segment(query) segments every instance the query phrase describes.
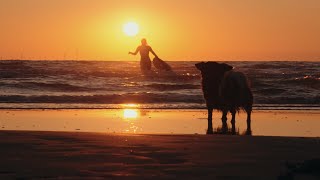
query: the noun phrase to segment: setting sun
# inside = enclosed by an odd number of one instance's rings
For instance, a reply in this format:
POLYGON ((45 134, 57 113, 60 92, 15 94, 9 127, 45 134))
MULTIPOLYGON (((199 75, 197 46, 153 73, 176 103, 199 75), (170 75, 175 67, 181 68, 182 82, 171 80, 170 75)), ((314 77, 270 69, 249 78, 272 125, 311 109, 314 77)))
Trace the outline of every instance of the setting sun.
POLYGON ((129 22, 123 25, 123 32, 128 36, 136 36, 139 32, 139 25, 137 23, 133 22, 129 22))

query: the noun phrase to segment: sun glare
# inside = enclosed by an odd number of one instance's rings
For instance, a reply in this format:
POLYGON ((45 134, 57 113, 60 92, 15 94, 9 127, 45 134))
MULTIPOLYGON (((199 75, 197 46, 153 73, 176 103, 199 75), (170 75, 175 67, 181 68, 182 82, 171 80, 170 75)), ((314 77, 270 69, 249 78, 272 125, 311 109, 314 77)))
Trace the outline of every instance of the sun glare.
POLYGON ((134 109, 124 109, 123 113, 123 117, 126 119, 133 119, 138 117, 138 111, 134 109))
POLYGON ((139 32, 139 25, 137 23, 133 22, 129 22, 123 25, 123 32, 128 36, 136 36, 139 32))

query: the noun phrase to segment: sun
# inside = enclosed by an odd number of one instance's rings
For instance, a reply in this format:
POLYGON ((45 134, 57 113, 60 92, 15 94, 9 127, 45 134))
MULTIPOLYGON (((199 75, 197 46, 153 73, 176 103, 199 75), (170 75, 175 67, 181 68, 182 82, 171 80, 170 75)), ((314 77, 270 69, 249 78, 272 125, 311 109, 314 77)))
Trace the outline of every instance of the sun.
POLYGON ((133 22, 129 22, 123 25, 123 32, 128 36, 136 36, 139 32, 139 25, 137 23, 133 22))

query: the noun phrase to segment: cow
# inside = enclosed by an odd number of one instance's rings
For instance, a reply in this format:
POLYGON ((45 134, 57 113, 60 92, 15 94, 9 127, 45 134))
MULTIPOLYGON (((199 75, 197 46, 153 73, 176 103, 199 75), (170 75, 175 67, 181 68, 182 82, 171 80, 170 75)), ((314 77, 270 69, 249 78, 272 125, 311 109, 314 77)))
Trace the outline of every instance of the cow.
POLYGON ((229 111, 232 115, 231 124, 232 122, 232 132, 235 132, 235 118, 236 112, 239 112, 241 110, 245 110, 247 114, 247 129, 246 133, 251 135, 251 114, 253 101, 253 97, 247 77, 241 72, 235 71, 233 67, 229 65, 224 63, 210 62, 202 62, 195 64, 196 68, 201 71, 202 81, 202 86, 203 94, 206 104, 208 111, 208 125, 207 134, 213 134, 212 119, 212 115, 213 109, 215 109, 222 112, 222 123, 226 128, 227 116, 229 111))

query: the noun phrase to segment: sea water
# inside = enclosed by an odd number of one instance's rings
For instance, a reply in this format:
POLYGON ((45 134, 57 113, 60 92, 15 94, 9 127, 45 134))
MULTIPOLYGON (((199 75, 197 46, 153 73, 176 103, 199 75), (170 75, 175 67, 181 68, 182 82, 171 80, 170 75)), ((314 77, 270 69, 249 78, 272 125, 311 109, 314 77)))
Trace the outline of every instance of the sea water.
MULTIPOLYGON (((154 69, 153 75, 142 75, 140 71, 139 62, 117 61, 51 61, 43 60, 35 61, 5 60, 0 62, 0 108, 83 108, 87 109, 104 108, 120 108, 125 104, 134 104, 140 108, 161 109, 198 109, 205 108, 201 87, 201 78, 200 73, 193 65, 198 62, 186 61, 167 61, 174 72, 169 74, 158 72, 154 69)), ((290 61, 231 61, 226 62, 247 75, 251 85, 254 97, 254 109, 320 109, 320 62, 290 61)))

